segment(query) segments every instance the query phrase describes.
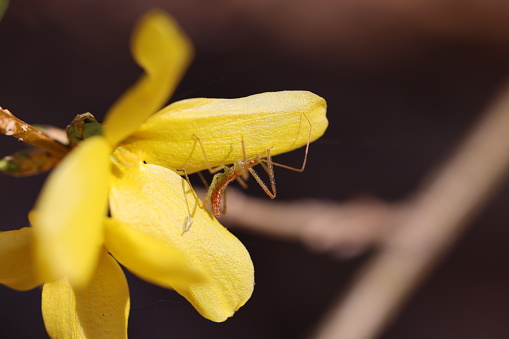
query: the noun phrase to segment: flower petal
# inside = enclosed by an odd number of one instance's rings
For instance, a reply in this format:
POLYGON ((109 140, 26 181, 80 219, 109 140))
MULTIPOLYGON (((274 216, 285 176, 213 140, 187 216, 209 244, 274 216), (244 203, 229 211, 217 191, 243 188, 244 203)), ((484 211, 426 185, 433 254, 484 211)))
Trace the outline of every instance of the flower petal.
POLYGON ((154 10, 149 12, 143 16, 134 31, 132 39, 132 50, 133 56, 139 65, 145 70, 146 74, 116 102, 107 114, 104 127, 104 134, 113 146, 130 134, 144 122, 150 115, 154 113, 167 102, 181 78, 191 59, 192 47, 190 42, 172 18, 162 11, 154 10))
POLYGON ((224 321, 229 317, 248 300, 252 293, 254 285, 254 271, 250 257, 245 247, 212 216, 204 209, 187 182, 175 173, 163 167, 143 164, 139 166, 122 167, 121 172, 112 181, 110 200, 110 207, 113 218, 123 221, 151 236, 162 240, 184 253, 192 270, 200 272, 204 279, 200 282, 193 282, 183 285, 170 286, 190 301, 193 305, 204 317, 217 322, 224 321), (183 234, 183 230, 189 212, 194 220, 189 230, 183 234))
POLYGON ((130 302, 128 285, 123 271, 113 258, 105 252, 100 255, 99 265, 90 283, 85 289, 74 289, 66 278, 44 285, 42 296, 42 309, 45 325, 50 337, 62 339, 69 338, 127 338, 127 326, 130 302))
POLYGON ((146 280, 164 287, 189 284, 191 282, 197 282, 203 279, 198 272, 194 272, 188 263, 184 254, 176 248, 161 240, 157 239, 115 219, 109 218, 105 220, 105 243, 109 251, 120 263, 139 276, 146 280))
POLYGON ((0 283, 17 290, 29 290, 41 284, 42 280, 38 278, 33 261, 32 247, 33 241, 32 228, 25 227, 18 230, 10 231, 0 232, 0 283))
POLYGON ((234 158, 242 158, 241 136, 243 137, 247 156, 263 155, 269 147, 273 156, 307 145, 310 126, 303 113, 308 117, 312 127, 311 142, 323 135, 328 125, 326 117, 326 103, 324 99, 310 92, 302 91, 285 91, 258 94, 238 99, 207 99, 201 98, 185 100, 173 103, 147 120, 125 143, 126 147, 147 162, 173 169, 185 169, 190 173, 206 169, 207 167, 202 150, 195 135, 200 137, 209 160, 212 167, 232 163, 234 158))
POLYGON ((108 180, 111 167, 109 157, 110 147, 105 139, 101 137, 94 137, 86 140, 73 150, 51 174, 46 183, 37 202, 35 209, 30 218, 34 229, 36 257, 45 282, 67 276, 73 285, 82 286, 86 284, 94 271, 103 241, 103 222, 107 208, 108 180))

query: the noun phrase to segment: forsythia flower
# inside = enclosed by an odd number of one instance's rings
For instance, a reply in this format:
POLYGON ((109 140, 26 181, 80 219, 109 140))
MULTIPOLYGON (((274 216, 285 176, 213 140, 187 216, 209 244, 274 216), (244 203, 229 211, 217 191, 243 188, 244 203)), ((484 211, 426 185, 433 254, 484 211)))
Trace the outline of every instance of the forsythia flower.
POLYGON ((133 56, 146 73, 110 110, 106 116, 102 134, 85 139, 74 148, 51 174, 30 217, 32 228, 0 233, 0 283, 22 290, 33 288, 44 281, 42 306, 45 325, 51 337, 72 337, 114 338, 126 336, 129 307, 129 293, 124 275, 117 261, 145 280, 175 290, 186 298, 205 317, 213 321, 224 321, 245 303, 252 294, 254 283, 254 269, 245 247, 207 211, 190 186, 176 171, 183 168, 190 174, 208 167, 196 137, 199 136, 212 166, 231 163, 235 157, 242 157, 242 137, 247 155, 262 154, 269 147, 273 156, 306 145, 310 128, 304 113, 312 125, 311 141, 323 135, 327 125, 325 100, 309 92, 291 91, 260 94, 238 99, 192 99, 176 102, 155 113, 169 98, 190 60, 192 49, 187 39, 168 16, 159 11, 151 11, 141 20, 134 33, 132 46, 133 56), (193 223, 187 232, 182 232, 184 226, 190 219, 193 223), (31 251, 32 242, 36 248, 33 257, 31 251), (34 265, 40 274, 34 274, 34 265))

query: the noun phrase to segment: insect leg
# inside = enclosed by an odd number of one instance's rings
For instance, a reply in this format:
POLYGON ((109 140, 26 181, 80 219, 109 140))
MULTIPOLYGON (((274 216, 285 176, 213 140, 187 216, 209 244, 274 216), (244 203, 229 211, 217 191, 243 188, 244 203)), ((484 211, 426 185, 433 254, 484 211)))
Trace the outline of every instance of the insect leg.
MULTIPOLYGON (((200 137, 195 134, 193 134, 193 138, 194 137, 197 139, 203 154, 206 164, 208 169, 211 174, 214 174, 218 172, 226 167, 225 165, 221 165, 214 168, 212 168, 209 161, 204 147, 202 141, 200 137)), ((209 185, 204 185, 207 186, 209 185)))
POLYGON ((238 183, 243 187, 241 188, 247 189, 248 187, 247 183, 240 177, 237 177, 236 179, 238 183))
POLYGON ((271 159, 270 149, 266 150, 267 155, 267 159, 266 164, 260 161, 260 164, 265 171, 266 171, 269 176, 271 188, 270 190, 267 186, 255 171, 251 168, 249 168, 249 171, 268 196, 273 200, 276 196, 276 186, 274 172, 271 159))
MULTIPOLYGON (((248 169, 251 174, 269 197, 273 200, 276 196, 276 190, 275 179, 273 169, 271 165, 271 162, 269 162, 267 167, 265 164, 261 163, 263 168, 264 168, 269 175, 271 187, 271 189, 270 190, 267 186, 255 171, 252 167, 248 169)), ((270 150, 267 150, 268 154, 268 158, 270 159, 270 150)))
POLYGON ((202 171, 198 172, 197 173, 197 174, 204 185, 204 186, 208 191, 209 185, 206 180, 202 173, 200 172, 202 171))
POLYGON ((240 171, 240 175, 244 181, 248 180, 249 174, 245 166, 247 163, 247 158, 246 154, 244 140, 242 135, 241 137, 241 141, 243 157, 243 163, 242 161, 243 166, 238 166, 238 167, 240 171))
MULTIPOLYGON (((184 223, 182 234, 182 235, 188 231, 191 227, 193 222, 193 218, 189 206, 189 202, 186 195, 185 186, 184 182, 183 181, 183 186, 184 198, 188 214, 184 223)), ((185 168, 183 169, 178 169, 178 171, 182 171, 184 173, 185 179, 189 185, 189 186, 194 194, 197 201, 200 200, 196 194, 193 188, 187 173, 186 169, 185 168)))
MULTIPOLYGON (((278 163, 272 162, 272 166, 273 165, 290 170, 298 172, 303 172, 305 168, 307 161, 312 130, 312 125, 309 119, 305 113, 302 113, 309 125, 309 129, 308 138, 305 150, 305 153, 302 165, 300 168, 297 168, 282 164, 278 163)), ((267 159, 262 159, 262 162, 264 162, 268 164, 269 160, 267 159)))

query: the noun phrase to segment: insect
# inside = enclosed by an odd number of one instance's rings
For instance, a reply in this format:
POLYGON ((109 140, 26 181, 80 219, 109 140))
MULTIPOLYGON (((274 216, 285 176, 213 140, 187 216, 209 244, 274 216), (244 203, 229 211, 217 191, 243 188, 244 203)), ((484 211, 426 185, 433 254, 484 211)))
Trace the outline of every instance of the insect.
MULTIPOLYGON (((205 201, 205 205, 210 204, 212 213, 217 217, 226 212, 226 205, 223 198, 225 196, 227 185, 236 179, 244 188, 248 188, 245 182, 249 177, 250 173, 260 186, 271 199, 276 198, 276 187, 273 166, 276 166, 299 172, 303 172, 306 165, 311 135, 312 127, 308 117, 304 114, 305 117, 310 126, 306 148, 303 162, 301 168, 296 168, 273 162, 271 158, 270 149, 266 149, 266 155, 263 157, 259 155, 248 157, 246 155, 243 136, 241 139, 243 155, 242 159, 236 158, 231 166, 225 165, 221 165, 213 169, 209 167, 209 172, 215 174, 211 183, 208 189, 205 201), (269 176, 270 184, 270 189, 252 167, 260 164, 269 176)), ((206 161, 208 164, 208 159, 200 138, 195 135, 198 140, 206 161)))
POLYGON ((254 157, 241 159, 235 158, 232 166, 223 165, 217 168, 216 171, 223 169, 223 172, 217 173, 215 174, 207 192, 205 204, 210 203, 212 213, 217 217, 226 212, 226 205, 221 203, 226 190, 227 185, 234 180, 236 180, 240 182, 242 186, 247 187, 245 183, 249 176, 250 173, 266 193, 273 200, 276 196, 276 189, 273 168, 273 163, 270 156, 270 149, 267 149, 267 159, 263 159, 258 155, 254 157), (271 188, 270 190, 255 171, 253 167, 259 164, 262 166, 269 175, 271 188))

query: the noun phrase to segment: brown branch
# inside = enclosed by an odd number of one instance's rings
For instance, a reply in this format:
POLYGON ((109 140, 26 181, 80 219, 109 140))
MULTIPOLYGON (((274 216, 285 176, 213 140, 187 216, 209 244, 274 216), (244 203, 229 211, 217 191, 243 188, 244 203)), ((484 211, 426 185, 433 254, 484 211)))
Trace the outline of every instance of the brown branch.
POLYGON ((375 338, 393 318, 408 297, 453 244, 472 218, 488 200, 502 181, 507 175, 509 164, 509 86, 506 86, 493 106, 489 108, 483 118, 454 155, 423 187, 415 197, 402 225, 388 240, 381 251, 374 256, 343 296, 339 299, 319 327, 314 339, 346 338, 351 339, 364 339, 375 338))
POLYGON ((389 205, 372 197, 363 197, 344 203, 319 200, 304 200, 287 203, 249 197, 238 190, 228 187, 227 202, 227 213, 221 217, 221 221, 232 227, 236 227, 278 238, 302 242, 314 250, 322 252, 327 252, 343 258, 357 255, 383 241, 392 230, 393 226, 398 224, 395 220, 400 214, 400 205, 389 205))
POLYGON ((60 158, 64 157, 69 152, 69 148, 51 138, 40 130, 24 122, 16 117, 8 110, 0 107, 0 133, 17 138, 19 140, 27 143, 60 158))

